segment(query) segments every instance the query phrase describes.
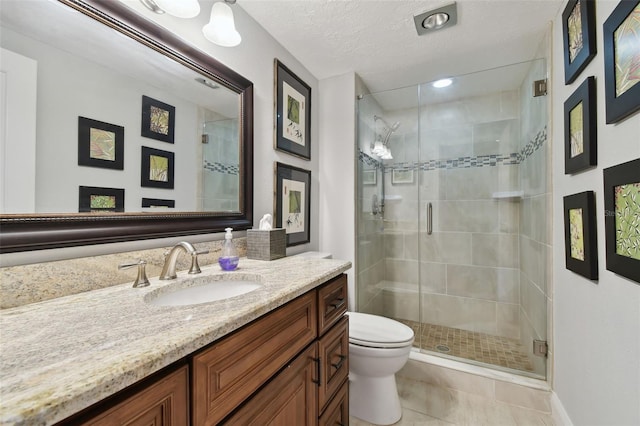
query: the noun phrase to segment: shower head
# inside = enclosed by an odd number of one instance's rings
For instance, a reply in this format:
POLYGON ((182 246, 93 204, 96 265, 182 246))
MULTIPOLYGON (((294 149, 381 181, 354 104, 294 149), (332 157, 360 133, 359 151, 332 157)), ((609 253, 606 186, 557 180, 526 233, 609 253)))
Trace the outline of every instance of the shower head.
POLYGON ((383 144, 386 145, 387 145, 388 142, 391 135, 399 128, 400 124, 400 122, 394 122, 393 125, 389 126, 387 126, 388 128, 388 130, 383 140, 383 144))
POLYGON ((381 135, 376 135, 376 139, 375 143, 372 143, 371 146, 372 152, 377 155, 384 159, 392 159, 390 150, 387 145, 390 137, 400 126, 400 122, 394 122, 393 125, 389 125, 389 123, 380 116, 374 115, 374 122, 380 120, 385 126, 384 133, 385 133, 383 138, 381 135))
POLYGON ((396 121, 391 125, 384 119, 380 116, 374 115, 374 119, 375 121, 379 120, 383 122, 387 129, 387 134, 384 140, 388 139, 391 133, 395 132, 399 127, 400 126, 400 122, 396 121))

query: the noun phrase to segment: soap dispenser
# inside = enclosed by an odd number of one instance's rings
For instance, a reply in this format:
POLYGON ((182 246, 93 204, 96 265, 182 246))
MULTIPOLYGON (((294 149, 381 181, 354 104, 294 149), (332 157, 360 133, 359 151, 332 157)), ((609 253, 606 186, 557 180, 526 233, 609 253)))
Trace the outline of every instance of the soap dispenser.
POLYGON ((220 266, 223 270, 228 271, 236 270, 239 260, 238 254, 232 239, 232 228, 225 228, 226 233, 221 255, 218 260, 220 266))

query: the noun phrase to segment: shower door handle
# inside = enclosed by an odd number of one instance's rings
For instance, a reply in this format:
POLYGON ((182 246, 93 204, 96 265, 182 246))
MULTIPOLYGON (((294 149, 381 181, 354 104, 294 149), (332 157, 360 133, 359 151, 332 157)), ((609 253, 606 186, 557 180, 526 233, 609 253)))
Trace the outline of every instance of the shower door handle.
POLYGON ((433 231, 433 211, 432 204, 430 201, 427 206, 427 235, 431 235, 433 231))

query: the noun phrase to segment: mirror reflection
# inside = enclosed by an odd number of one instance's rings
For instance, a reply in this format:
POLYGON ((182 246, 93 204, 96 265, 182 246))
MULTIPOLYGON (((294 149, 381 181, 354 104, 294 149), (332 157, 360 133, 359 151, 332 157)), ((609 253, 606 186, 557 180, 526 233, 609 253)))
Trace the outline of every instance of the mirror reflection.
POLYGON ((0 213, 40 214, 45 213, 104 212, 240 212, 242 208, 242 173, 239 94, 96 21, 57 2, 4 1, 0 9, 3 80, 2 104, 8 118, 2 140, 0 213))

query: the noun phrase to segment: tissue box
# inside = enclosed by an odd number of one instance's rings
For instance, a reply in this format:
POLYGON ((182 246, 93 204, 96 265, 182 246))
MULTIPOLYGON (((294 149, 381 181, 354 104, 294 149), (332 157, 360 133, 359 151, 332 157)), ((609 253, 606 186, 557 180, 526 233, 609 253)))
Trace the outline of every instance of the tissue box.
POLYGON ((247 258, 258 260, 275 260, 286 256, 286 230, 282 227, 269 230, 254 230, 256 229, 247 230, 247 258))

